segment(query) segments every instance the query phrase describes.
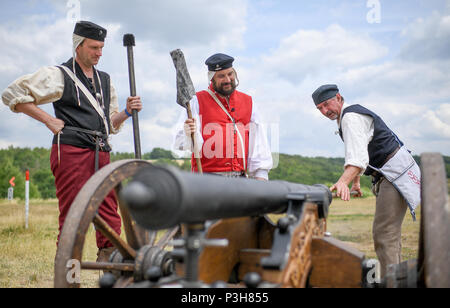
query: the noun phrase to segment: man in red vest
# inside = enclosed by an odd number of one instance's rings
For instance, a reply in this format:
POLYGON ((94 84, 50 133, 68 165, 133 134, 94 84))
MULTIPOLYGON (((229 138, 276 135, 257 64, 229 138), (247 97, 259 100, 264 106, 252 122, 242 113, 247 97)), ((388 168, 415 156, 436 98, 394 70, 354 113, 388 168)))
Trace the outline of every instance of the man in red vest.
MULTIPOLYGON (((260 116, 251 97, 236 90, 239 83, 236 72, 233 66, 234 58, 223 54, 216 54, 207 59, 209 86, 205 91, 198 92, 191 102, 191 107, 193 116, 193 120, 187 119, 185 111, 180 118, 175 144, 175 150, 192 150, 191 134, 195 133, 200 153, 202 168, 205 173, 213 173, 229 177, 239 177, 244 176, 262 180, 268 180, 268 174, 273 165, 271 152, 269 148, 264 126, 260 116)), ((192 172, 198 172, 198 166, 193 154, 192 163, 192 172)))

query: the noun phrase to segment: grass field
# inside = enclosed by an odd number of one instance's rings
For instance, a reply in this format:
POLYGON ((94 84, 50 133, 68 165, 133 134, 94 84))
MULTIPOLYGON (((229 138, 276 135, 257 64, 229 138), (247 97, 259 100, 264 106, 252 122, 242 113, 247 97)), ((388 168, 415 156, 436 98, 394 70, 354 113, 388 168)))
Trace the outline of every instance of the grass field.
MULTIPOLYGON (((24 229, 24 204, 20 201, 8 202, 1 199, 0 204, 0 288, 48 288, 53 286, 54 259, 56 252, 56 239, 58 231, 58 210, 56 201, 44 201, 34 200, 30 202, 30 214, 29 229, 24 229)), ((375 207, 375 198, 355 199, 350 202, 334 201, 331 208, 328 223, 328 231, 336 238, 346 242, 366 254, 366 258, 376 258, 373 247, 372 232, 372 224, 375 207)), ((403 240, 403 259, 410 259, 417 258, 419 232, 420 226, 420 213, 418 213, 418 222, 413 223, 410 214, 406 216, 403 226, 402 236, 403 240)), ((97 249, 95 243, 94 233, 91 227, 84 251, 84 260, 95 261, 97 249)), ((82 271, 82 281, 89 287, 96 287, 100 272, 88 272, 82 271)))

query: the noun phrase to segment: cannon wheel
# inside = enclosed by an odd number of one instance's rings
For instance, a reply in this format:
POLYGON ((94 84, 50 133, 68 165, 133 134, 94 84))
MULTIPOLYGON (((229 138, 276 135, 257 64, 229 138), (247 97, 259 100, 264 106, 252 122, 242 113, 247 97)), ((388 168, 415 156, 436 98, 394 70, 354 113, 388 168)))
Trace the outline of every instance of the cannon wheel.
POLYGON ((78 260, 79 270, 93 270, 114 271, 128 274, 123 276, 117 281, 116 286, 125 286, 131 282, 136 268, 133 261, 139 257, 138 252, 140 248, 157 246, 161 249, 165 248, 178 231, 178 227, 168 230, 157 242, 157 232, 148 232, 140 228, 131 217, 127 209, 118 200, 121 217, 126 237, 126 241, 121 238, 97 213, 99 206, 110 192, 114 190, 118 197, 123 182, 135 175, 138 171, 145 167, 152 166, 148 162, 140 160, 124 160, 107 165, 92 176, 80 191, 72 204, 64 225, 60 238, 55 261, 55 268, 54 287, 59 288, 76 288, 82 286, 74 271, 77 270, 76 264, 78 260), (91 223, 111 241, 120 254, 120 262, 109 262, 105 263, 87 262, 82 262, 83 249, 87 232, 91 223))
POLYGON ((419 258, 418 262, 419 276, 419 280, 425 287, 432 288, 446 288, 450 287, 450 242, 448 239, 450 232, 450 208, 445 167, 443 159, 441 155, 437 153, 426 153, 421 156, 422 190, 422 200, 421 229, 419 247, 419 258))

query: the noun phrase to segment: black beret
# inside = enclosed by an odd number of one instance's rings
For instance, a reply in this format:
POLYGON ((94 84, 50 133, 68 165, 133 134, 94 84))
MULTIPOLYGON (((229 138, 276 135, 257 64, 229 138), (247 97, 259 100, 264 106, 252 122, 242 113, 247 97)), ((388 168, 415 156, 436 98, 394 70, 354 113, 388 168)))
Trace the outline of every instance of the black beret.
POLYGON ((104 42, 105 39, 107 34, 107 30, 104 28, 98 25, 88 21, 80 21, 75 25, 74 34, 81 36, 85 38, 93 39, 94 40, 104 42))
POLYGON ((327 100, 328 100, 336 96, 339 92, 337 85, 324 85, 320 87, 312 94, 312 97, 316 106, 327 100))
POLYGON ((234 61, 234 58, 224 54, 218 53, 208 58, 205 63, 208 67, 209 71, 220 71, 226 69, 231 68, 234 61))

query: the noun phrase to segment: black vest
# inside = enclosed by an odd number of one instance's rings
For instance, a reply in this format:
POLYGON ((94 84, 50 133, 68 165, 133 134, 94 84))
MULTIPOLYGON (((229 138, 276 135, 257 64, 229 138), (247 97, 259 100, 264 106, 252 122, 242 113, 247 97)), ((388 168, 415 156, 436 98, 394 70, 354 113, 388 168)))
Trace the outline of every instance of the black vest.
MULTIPOLYGON (((352 105, 343 110, 342 119, 347 113, 351 112, 371 116, 374 121, 374 135, 372 141, 368 144, 369 162, 370 165, 377 168, 381 168, 389 155, 395 151, 399 146, 403 146, 403 144, 391 129, 390 130, 383 120, 377 115, 361 105, 352 105)), ((372 168, 368 167, 364 175, 371 175, 374 171, 372 168)), ((339 132, 342 139, 344 142, 342 129, 340 126, 339 132)))
MULTIPOLYGON (((105 137, 103 141, 104 145, 100 150, 104 152, 111 152, 106 136, 107 131, 102 118, 94 108, 83 92, 79 88, 80 107, 78 103, 77 92, 75 84, 71 77, 61 68, 64 76, 64 91, 61 99, 53 103, 56 118, 60 119, 65 122, 65 126, 70 126, 103 133, 105 137)), ((95 139, 92 135, 67 129, 64 129, 60 137, 60 143, 73 146, 95 150, 96 146, 95 139)), ((104 104, 104 113, 106 117, 107 124, 111 127, 109 114, 111 94, 110 91, 110 78, 108 74, 98 71, 101 81, 104 104)), ((78 64, 79 63, 75 63, 77 77, 96 98, 96 92, 100 93, 100 84, 94 71, 95 88, 85 75, 78 64)), ((71 58, 68 62, 61 64, 73 71, 73 63, 71 58)), ((53 144, 57 144, 57 135, 53 140, 53 144)))

